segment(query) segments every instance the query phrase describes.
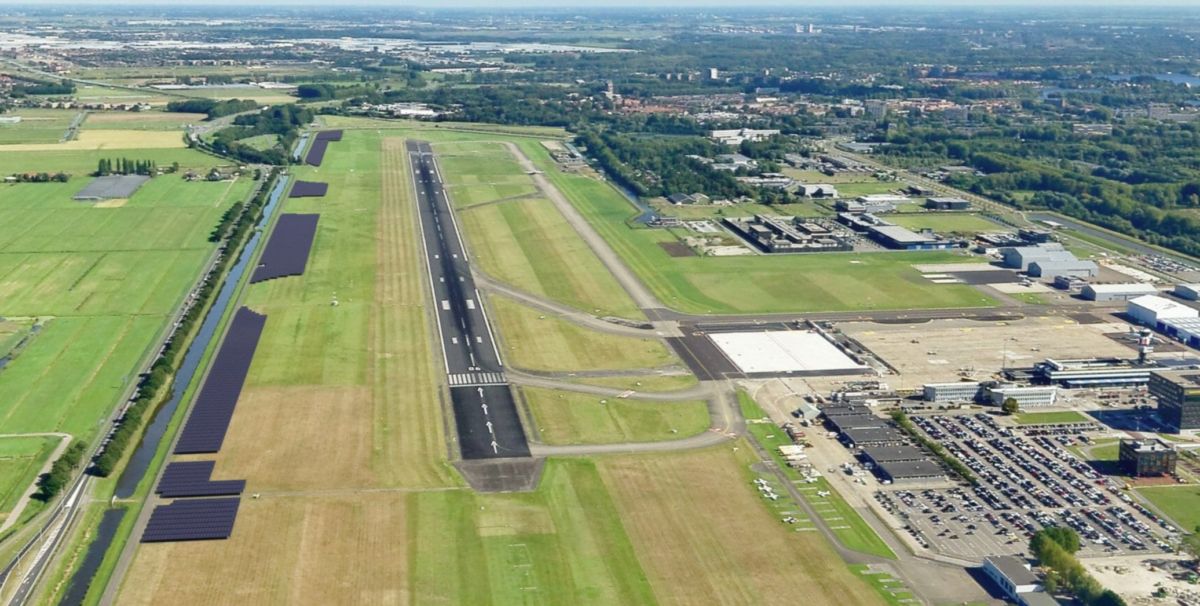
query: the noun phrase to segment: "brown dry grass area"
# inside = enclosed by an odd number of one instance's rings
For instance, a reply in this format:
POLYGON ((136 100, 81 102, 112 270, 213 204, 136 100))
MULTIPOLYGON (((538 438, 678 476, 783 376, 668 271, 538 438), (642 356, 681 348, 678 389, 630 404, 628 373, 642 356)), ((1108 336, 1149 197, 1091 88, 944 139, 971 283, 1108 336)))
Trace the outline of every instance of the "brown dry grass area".
POLYGON ((351 495, 243 500, 232 538, 220 541, 149 544, 141 546, 117 602, 123 605, 153 605, 167 603, 177 606, 310 605, 352 604, 401 605, 408 603, 406 493, 373 493, 351 495))
POLYGON ((218 462, 216 474, 223 478, 245 478, 248 492, 377 487, 380 483, 371 469, 372 443, 371 394, 366 387, 333 387, 299 386, 295 387, 255 387, 246 389, 239 401, 221 452, 214 456, 218 462))
POLYGON ((130 201, 127 199, 111 199, 99 202, 93 205, 93 208, 101 209, 112 208, 117 208, 124 207, 130 201))
POLYGON ((457 476, 448 465, 443 416, 435 377, 441 376, 434 367, 434 351, 426 318, 425 269, 419 246, 420 233, 411 196, 405 141, 400 138, 384 138, 382 145, 382 194, 377 223, 376 296, 371 315, 370 338, 376 359, 369 378, 373 389, 374 439, 380 447, 376 453, 376 467, 389 475, 386 483, 414 487, 455 485, 457 476))
POLYGON ((847 606, 879 606, 883 602, 865 583, 855 578, 829 545, 816 532, 796 533, 773 518, 751 491, 744 468, 754 462, 725 449, 689 453, 605 459, 598 465, 620 513, 635 550, 661 604, 786 604, 805 603, 847 606))

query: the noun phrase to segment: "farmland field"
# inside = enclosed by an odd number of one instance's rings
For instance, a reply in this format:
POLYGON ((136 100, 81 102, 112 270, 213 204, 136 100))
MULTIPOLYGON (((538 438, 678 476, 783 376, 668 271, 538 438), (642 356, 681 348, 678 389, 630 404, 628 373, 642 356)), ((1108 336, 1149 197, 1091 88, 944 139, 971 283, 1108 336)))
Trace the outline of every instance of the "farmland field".
POLYGON ((123 129, 144 130, 178 130, 188 124, 197 124, 205 119, 206 115, 202 114, 155 111, 132 112, 120 111, 110 112, 91 112, 84 123, 84 128, 88 130, 119 130, 123 129))
POLYGON ((549 371, 594 370, 652 368, 679 362, 677 358, 657 339, 641 339, 603 334, 551 316, 544 316, 536 310, 500 297, 491 297, 491 302, 503 347, 502 353, 507 363, 522 369, 549 371))
POLYGON ((36 109, 20 109, 4 116, 16 116, 23 119, 18 123, 0 123, 0 146, 15 144, 54 144, 60 141, 73 121, 79 116, 80 112, 76 110, 36 109))
POLYGON ((0 514, 6 514, 12 511, 23 492, 36 478, 38 472, 48 459, 61 440, 55 437, 44 437, 0 438, 0 514))
POLYGON ((31 143, 0 146, 0 152, 32 152, 98 150, 136 150, 186 147, 182 133, 177 131, 139 130, 81 130, 75 139, 62 143, 31 143))
POLYGON ((698 434, 709 428, 710 420, 704 401, 670 402, 653 402, 603 397, 572 392, 524 387, 523 392, 532 412, 539 439, 546 444, 612 443, 669 440, 698 434))
POLYGON ((129 158, 135 160, 153 160, 162 168, 178 162, 182 168, 207 169, 224 163, 219 159, 194 150, 165 148, 144 150, 130 149, 117 151, 92 149, 82 150, 69 150, 56 145, 44 151, 14 150, 15 146, 0 146, 0 163, 5 174, 31 172, 66 172, 72 176, 72 181, 85 178, 96 170, 99 159, 129 158))

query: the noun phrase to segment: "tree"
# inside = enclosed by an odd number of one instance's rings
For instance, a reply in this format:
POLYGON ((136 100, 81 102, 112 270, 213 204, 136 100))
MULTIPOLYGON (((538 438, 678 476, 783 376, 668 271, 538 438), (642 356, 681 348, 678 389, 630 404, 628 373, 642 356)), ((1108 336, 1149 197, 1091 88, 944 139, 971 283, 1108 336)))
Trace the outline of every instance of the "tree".
POLYGON ((1182 540, 1180 546, 1180 551, 1200 560, 1200 526, 1197 526, 1192 533, 1185 536, 1182 540))
POLYGON ((1077 553, 1081 546, 1080 538, 1074 530, 1066 527, 1049 527, 1039 531, 1030 539, 1030 551, 1041 560, 1041 554, 1047 551, 1046 541, 1052 542, 1069 554, 1077 553))
POLYGON ((1018 413, 1020 409, 1019 402, 1015 399, 1010 397, 1010 398, 1005 399, 1002 405, 1002 410, 1005 414, 1010 415, 1018 413))

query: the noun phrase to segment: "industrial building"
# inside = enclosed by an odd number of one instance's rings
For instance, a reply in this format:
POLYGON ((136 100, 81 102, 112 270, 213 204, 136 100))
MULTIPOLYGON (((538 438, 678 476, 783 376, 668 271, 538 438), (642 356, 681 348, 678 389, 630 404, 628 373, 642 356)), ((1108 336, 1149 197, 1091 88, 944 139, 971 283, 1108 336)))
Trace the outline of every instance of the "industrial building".
POLYGON ((853 214, 874 213, 886 213, 895 211, 896 203, 890 196, 879 199, 869 197, 860 197, 854 200, 846 199, 835 201, 835 210, 839 212, 848 212, 853 214))
POLYGON ((1153 285, 1137 283, 1127 283, 1123 284, 1090 284, 1082 288, 1081 296, 1085 299, 1100 302, 1127 301, 1141 296, 1157 294, 1157 290, 1153 285))
POLYGON ((1129 300, 1127 304, 1127 314, 1140 324, 1162 331, 1163 326, 1162 321, 1169 320, 1200 317, 1200 312, 1193 308, 1163 297, 1152 295, 1146 295, 1129 300))
POLYGON ((1189 347, 1200 348, 1200 318, 1174 318, 1162 320, 1157 328, 1162 333, 1175 338, 1189 346, 1189 347))
POLYGON ((847 413, 845 414, 831 414, 826 410, 825 418, 831 428, 839 432, 844 432, 853 429, 862 429, 885 428, 890 426, 886 420, 868 413, 864 414, 847 413))
POLYGON ((814 198, 839 198, 839 191, 833 186, 828 184, 800 184, 795 191, 798 195, 814 198))
POLYGON ((1153 477, 1174 474, 1178 459, 1178 454, 1175 447, 1157 439, 1141 440, 1124 439, 1120 441, 1119 452, 1119 461, 1124 471, 1134 477, 1153 477))
POLYGON ((710 138, 721 144, 735 146, 739 145, 744 141, 759 142, 767 139, 772 136, 780 134, 779 130, 748 129, 744 128, 742 129, 714 130, 710 132, 710 138))
POLYGON ((1065 250, 1061 244, 1052 241, 1031 246, 1006 248, 1001 250, 1006 266, 1028 272, 1030 276, 1051 278, 1063 275, 1082 278, 1098 276, 1099 266, 1091 261, 1077 259, 1073 253, 1065 250))
POLYGON ((936 250, 949 249, 955 246, 955 242, 938 237, 930 233, 917 233, 882 219, 870 213, 856 215, 846 212, 838 214, 838 220, 856 231, 864 232, 878 243, 890 249, 907 250, 936 250))
POLYGON ((760 214, 750 218, 740 217, 727 217, 723 221, 730 230, 766 252, 775 253, 839 252, 853 251, 852 243, 821 224, 808 219, 798 218, 787 218, 771 215, 760 214))
POLYGON ((1200 371, 1154 371, 1149 375, 1148 390, 1151 395, 1157 398, 1159 417, 1163 422, 1176 430, 1200 429, 1200 371))
POLYGON ((978 382, 955 382, 953 383, 944 383, 924 384, 923 389, 923 399, 928 402, 972 402, 977 400, 981 394, 982 384, 978 382))
POLYGON ((1039 578, 1025 561, 1011 556, 990 556, 985 558, 983 569, 984 573, 997 584, 1008 598, 1021 606, 1041 606, 1040 602, 1033 602, 1030 597, 1040 595, 1048 597, 1043 591, 1044 588, 1039 578))
POLYGON ((1021 409, 1042 407, 1054 405, 1057 399, 1057 386, 1014 386, 992 387, 987 390, 987 399, 992 405, 1001 406, 1009 399, 1016 400, 1021 409))
POLYGON ((1146 384, 1149 380, 1153 367, 1133 361, 1115 358, 1092 358, 1088 359, 1059 360, 1049 359, 1035 364, 1031 372, 1031 377, 1034 382, 1063 386, 1069 388, 1100 388, 1131 387, 1146 384))
POLYGON ((898 204, 907 203, 913 200, 905 195, 889 194, 869 194, 855 198, 856 201, 868 206, 879 204, 890 204, 894 206, 898 204))
POLYGON ((888 463, 910 462, 928 460, 929 456, 921 448, 905 445, 898 446, 865 447, 862 453, 864 461, 876 466, 888 463))
POLYGON ((970 204, 966 199, 958 198, 930 197, 925 201, 925 208, 937 211, 964 211, 970 209, 970 204))
POLYGON ((1173 294, 1182 299, 1193 301, 1200 301, 1200 284, 1177 284, 1174 288, 1173 294))
POLYGON ((910 461, 890 462, 879 465, 875 470, 881 480, 896 484, 918 482, 926 482, 944 479, 947 475, 941 465, 929 460, 921 460, 919 461, 910 461))
POLYGON ((1064 275, 1057 275, 1054 279, 1054 287, 1070 292, 1079 292, 1088 283, 1084 280, 1076 276, 1064 275))
POLYGON ((905 435, 899 431, 890 427, 875 427, 877 428, 851 429, 840 433, 840 437, 844 444, 851 448, 898 444, 905 442, 905 435))

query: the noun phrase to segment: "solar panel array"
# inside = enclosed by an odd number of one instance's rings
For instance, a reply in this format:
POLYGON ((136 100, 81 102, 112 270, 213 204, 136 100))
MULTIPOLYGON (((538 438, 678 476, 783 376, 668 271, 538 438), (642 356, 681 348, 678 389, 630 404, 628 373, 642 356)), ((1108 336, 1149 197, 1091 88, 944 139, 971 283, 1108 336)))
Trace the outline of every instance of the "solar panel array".
POLYGON ((223 343, 211 367, 174 450, 174 454, 216 453, 220 450, 267 317, 242 306, 236 313, 223 343))
POLYGON ((294 184, 288 198, 318 197, 322 197, 326 195, 328 188, 328 183, 317 182, 297 181, 294 184))
POLYGON ((327 149, 328 143, 334 141, 340 141, 342 138, 343 131, 338 130, 334 131, 324 131, 317 133, 313 140, 305 159, 306 163, 313 166, 320 166, 327 149))
POLYGON ((224 496, 241 495, 245 488, 246 480, 231 480, 215 481, 211 479, 215 466, 215 461, 196 461, 192 462, 175 462, 168 464, 155 492, 165 498, 224 496))
POLYGON ((279 277, 303 275, 311 249, 320 214, 296 214, 281 214, 251 279, 252 284, 279 277))
POLYGON ((141 538, 142 543, 179 541, 227 539, 231 535, 241 499, 235 498, 202 499, 175 501, 167 505, 157 506, 153 511, 141 538))

